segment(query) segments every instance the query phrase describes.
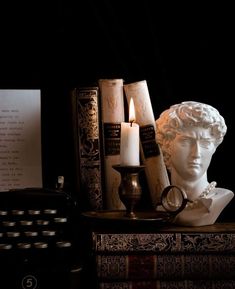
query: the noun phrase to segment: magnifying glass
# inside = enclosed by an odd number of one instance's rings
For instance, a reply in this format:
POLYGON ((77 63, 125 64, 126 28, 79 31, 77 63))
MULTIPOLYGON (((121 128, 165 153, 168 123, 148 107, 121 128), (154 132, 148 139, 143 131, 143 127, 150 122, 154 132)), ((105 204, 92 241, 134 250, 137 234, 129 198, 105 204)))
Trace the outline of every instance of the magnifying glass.
POLYGON ((179 187, 174 185, 170 185, 165 188, 164 189, 161 195, 161 203, 163 207, 166 211, 175 215, 176 215, 184 209, 186 205, 189 200, 187 199, 187 195, 185 191, 179 187))

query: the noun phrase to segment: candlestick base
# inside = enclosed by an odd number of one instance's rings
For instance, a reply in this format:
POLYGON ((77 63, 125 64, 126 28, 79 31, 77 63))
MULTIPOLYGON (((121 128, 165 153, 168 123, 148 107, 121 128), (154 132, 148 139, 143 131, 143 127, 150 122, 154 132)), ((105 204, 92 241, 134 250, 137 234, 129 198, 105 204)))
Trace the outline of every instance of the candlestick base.
POLYGON ((122 201, 126 208, 126 217, 133 219, 137 218, 135 213, 134 210, 136 205, 139 201, 141 197, 142 193, 142 189, 139 182, 139 172, 146 167, 142 165, 136 166, 135 166, 113 165, 113 168, 118 171, 121 175, 121 181, 118 190, 119 196, 121 201, 122 201))

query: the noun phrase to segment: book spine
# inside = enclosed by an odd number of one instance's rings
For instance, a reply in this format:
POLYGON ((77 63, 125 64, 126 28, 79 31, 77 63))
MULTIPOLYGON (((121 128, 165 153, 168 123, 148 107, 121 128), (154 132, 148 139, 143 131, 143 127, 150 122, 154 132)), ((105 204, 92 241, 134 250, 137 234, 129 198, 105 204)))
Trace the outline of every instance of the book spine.
POLYGON ((148 185, 152 201, 154 206, 160 204, 161 193, 165 187, 169 185, 169 181, 167 172, 166 167, 164 163, 163 156, 159 145, 156 140, 156 126, 151 101, 147 84, 146 80, 136 82, 124 85, 124 89, 128 104, 131 98, 133 99, 135 105, 136 117, 136 121, 140 127, 140 131, 141 155, 143 163, 145 166, 145 172, 148 185))
POLYGON ((99 104, 99 91, 98 87, 83 87, 79 88, 76 88, 72 90, 73 105, 75 108, 73 112, 76 116, 75 117, 76 123, 74 132, 76 140, 75 143, 76 149, 77 175, 79 186, 79 190, 86 193, 87 209, 92 210, 99 210, 103 209, 103 183, 102 178, 103 176, 101 143, 100 140, 100 127, 99 104))
POLYGON ((156 280, 148 281, 150 280, 146 280, 144 281, 138 281, 108 282, 101 282, 98 284, 98 288, 101 289, 174 289, 220 289, 224 288, 229 289, 234 289, 235 287, 235 280, 188 280, 162 281, 156 280))
POLYGON ((235 253, 235 233, 230 232, 216 232, 208 233, 204 232, 198 233, 192 232, 182 233, 180 232, 162 233, 104 233, 92 232, 93 244, 93 250, 96 252, 110 252, 114 253, 119 252, 174 252, 189 252, 193 253, 200 252, 206 253, 211 252, 226 252, 235 253))
POLYGON ((97 277, 101 280, 141 280, 145 279, 149 280, 154 279, 162 280, 205 279, 231 279, 235 278, 235 254, 168 254, 150 255, 146 254, 144 255, 138 254, 140 255, 96 255, 96 259, 97 277))
POLYGON ((118 194, 118 190, 120 183, 121 179, 120 175, 112 166, 120 163, 120 140, 121 122, 123 122, 125 117, 124 112, 123 80, 124 79, 100 79, 98 80, 101 96, 101 108, 102 128, 103 132, 104 154, 105 178, 105 185, 106 203, 107 209, 114 210, 125 209, 124 205, 121 201, 118 194))

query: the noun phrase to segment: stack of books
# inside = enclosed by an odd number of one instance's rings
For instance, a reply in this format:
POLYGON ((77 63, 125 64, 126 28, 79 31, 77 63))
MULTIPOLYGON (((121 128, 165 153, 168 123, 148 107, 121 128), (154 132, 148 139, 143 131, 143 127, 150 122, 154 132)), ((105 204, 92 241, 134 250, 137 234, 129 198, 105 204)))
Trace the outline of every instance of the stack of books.
POLYGON ((97 288, 102 289, 175 289, 208 289, 235 288, 235 223, 216 223, 213 225, 198 227, 186 227, 170 226, 142 231, 137 231, 112 229, 112 231, 104 230, 100 227, 99 230, 92 229, 92 250, 97 284, 97 288))
POLYGON ((120 164, 120 146, 121 124, 127 117, 125 114, 131 98, 133 98, 136 114, 136 118, 135 122, 140 126, 140 146, 141 164, 145 165, 146 188, 151 200, 151 206, 155 207, 159 202, 161 193, 164 188, 169 185, 168 174, 164 163, 162 154, 156 140, 156 130, 155 119, 146 80, 125 84, 123 79, 98 79, 96 86, 82 86, 71 89, 71 109, 73 134, 75 169, 75 182, 76 192, 83 211, 94 210, 124 210, 125 208, 119 197, 118 190, 121 179, 120 174, 112 166, 120 164))

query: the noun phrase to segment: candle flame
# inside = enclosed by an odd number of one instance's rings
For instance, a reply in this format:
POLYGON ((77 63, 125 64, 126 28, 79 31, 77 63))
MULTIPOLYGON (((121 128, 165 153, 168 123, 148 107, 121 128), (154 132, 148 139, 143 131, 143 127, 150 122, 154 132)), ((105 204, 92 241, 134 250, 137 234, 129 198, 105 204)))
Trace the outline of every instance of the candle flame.
POLYGON ((134 123, 136 119, 135 118, 135 111, 133 99, 131 97, 129 107, 129 121, 132 125, 133 121, 134 123))

